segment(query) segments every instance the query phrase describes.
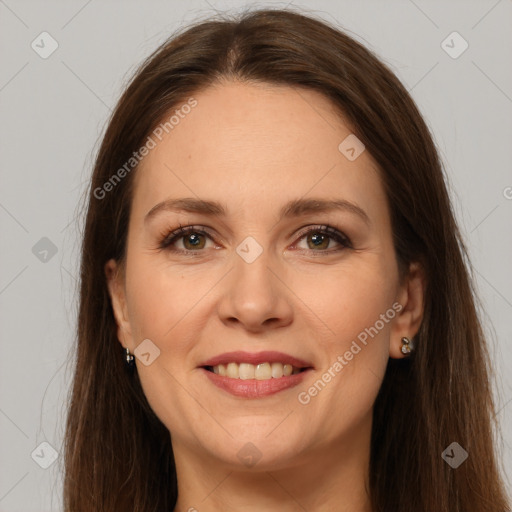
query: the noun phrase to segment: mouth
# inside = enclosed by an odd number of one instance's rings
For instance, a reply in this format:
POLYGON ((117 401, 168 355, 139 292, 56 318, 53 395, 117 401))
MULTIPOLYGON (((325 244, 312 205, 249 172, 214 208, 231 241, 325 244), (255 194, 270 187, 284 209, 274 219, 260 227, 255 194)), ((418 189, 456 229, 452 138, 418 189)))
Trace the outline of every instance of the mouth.
POLYGON ((242 352, 238 351, 222 354, 206 361, 199 367, 213 384, 219 388, 235 396, 246 398, 260 398, 277 393, 286 389, 296 386, 302 382, 307 372, 314 369, 313 365, 305 361, 283 353, 271 351, 256 353, 242 352))

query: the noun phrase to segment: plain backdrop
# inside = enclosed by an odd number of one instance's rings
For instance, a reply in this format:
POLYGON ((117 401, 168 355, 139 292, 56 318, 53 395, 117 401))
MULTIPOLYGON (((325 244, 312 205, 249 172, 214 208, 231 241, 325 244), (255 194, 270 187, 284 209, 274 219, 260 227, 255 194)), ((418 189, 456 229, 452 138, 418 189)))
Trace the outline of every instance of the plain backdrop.
MULTIPOLYGON (((246 7, 284 7, 286 3, 201 0, 179 1, 108 1, 102 0, 44 1, 0 0, 0 221, 1 237, 0 284, 0 512, 61 510, 62 441, 67 396, 73 368, 67 361, 73 356, 79 248, 79 202, 86 187, 104 124, 135 67, 177 28, 220 11, 237 12, 246 7)), ((512 200, 512 0, 414 1, 297 0, 293 5, 337 25, 377 53, 394 70, 415 99, 433 133, 447 173, 454 206, 475 270, 475 279, 486 314, 485 319, 496 376, 495 393, 503 435, 499 447, 509 487, 512 473, 512 200)))

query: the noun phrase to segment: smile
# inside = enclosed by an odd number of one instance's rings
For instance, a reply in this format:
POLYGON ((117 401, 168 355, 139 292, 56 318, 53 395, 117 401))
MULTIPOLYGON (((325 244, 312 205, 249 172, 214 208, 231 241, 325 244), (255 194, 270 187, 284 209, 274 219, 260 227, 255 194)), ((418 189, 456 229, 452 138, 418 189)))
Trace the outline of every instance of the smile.
POLYGON ((312 363, 298 357, 278 351, 249 352, 245 351, 235 351, 220 354, 201 362, 198 368, 208 380, 218 388, 236 397, 251 398, 262 398, 299 385, 314 367, 312 363))

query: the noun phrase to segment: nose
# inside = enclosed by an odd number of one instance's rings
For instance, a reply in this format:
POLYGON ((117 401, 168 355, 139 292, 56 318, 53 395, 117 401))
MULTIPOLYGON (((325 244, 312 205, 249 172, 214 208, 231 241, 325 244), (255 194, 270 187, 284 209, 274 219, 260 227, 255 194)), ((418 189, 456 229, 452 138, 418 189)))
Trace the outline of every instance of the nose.
POLYGON ((265 250, 257 259, 249 263, 237 254, 234 255, 234 268, 226 277, 217 310, 221 321, 229 327, 235 326, 254 333, 262 332, 271 328, 285 327, 293 321, 292 293, 286 284, 283 273, 279 264, 268 256, 269 252, 265 250))

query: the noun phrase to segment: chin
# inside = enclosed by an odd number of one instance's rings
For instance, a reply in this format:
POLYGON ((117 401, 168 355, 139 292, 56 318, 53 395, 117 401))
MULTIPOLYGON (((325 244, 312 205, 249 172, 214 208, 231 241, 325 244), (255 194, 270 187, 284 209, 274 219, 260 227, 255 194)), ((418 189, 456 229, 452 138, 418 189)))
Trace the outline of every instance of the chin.
POLYGON ((205 444, 204 448, 211 451, 212 455, 221 460, 232 470, 245 469, 255 471, 265 471, 289 468, 293 463, 293 459, 299 459, 304 448, 304 439, 297 432, 297 438, 290 434, 290 429, 283 429, 281 435, 268 434, 278 423, 269 429, 267 425, 258 429, 253 426, 249 434, 244 428, 234 429, 227 429, 233 437, 227 438, 223 435, 223 440, 219 440, 212 446, 211 436, 205 444))

